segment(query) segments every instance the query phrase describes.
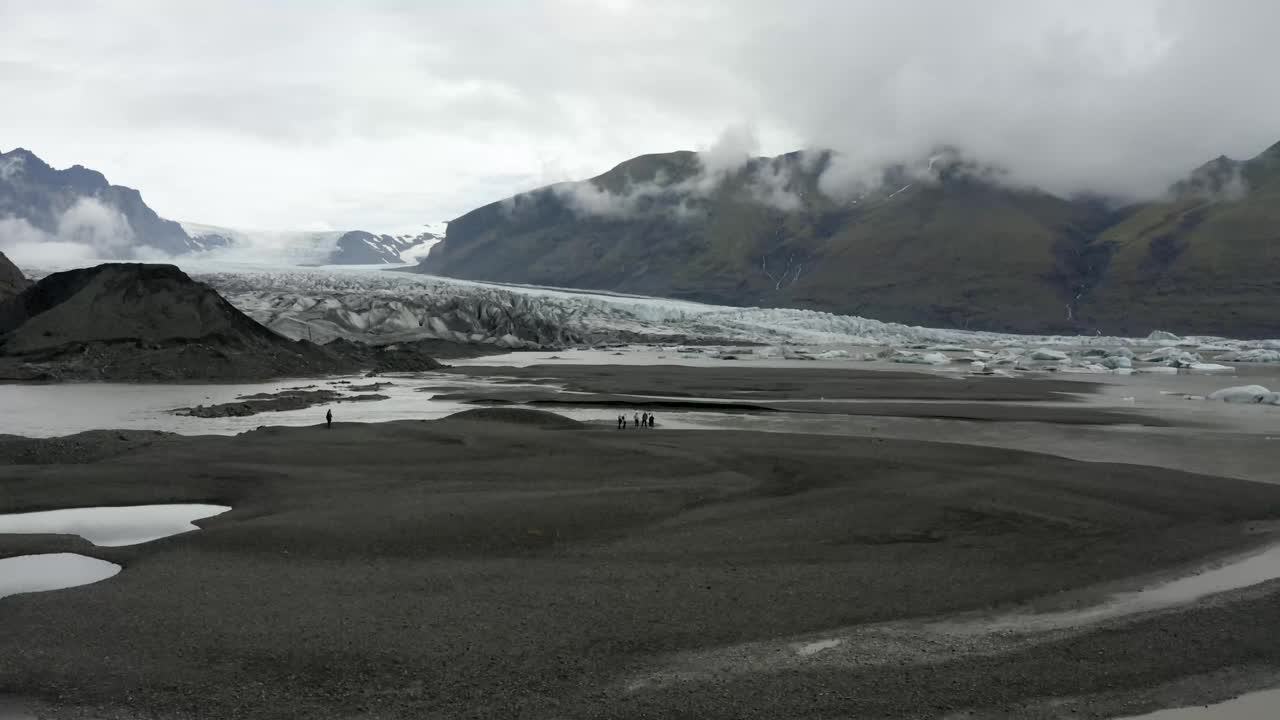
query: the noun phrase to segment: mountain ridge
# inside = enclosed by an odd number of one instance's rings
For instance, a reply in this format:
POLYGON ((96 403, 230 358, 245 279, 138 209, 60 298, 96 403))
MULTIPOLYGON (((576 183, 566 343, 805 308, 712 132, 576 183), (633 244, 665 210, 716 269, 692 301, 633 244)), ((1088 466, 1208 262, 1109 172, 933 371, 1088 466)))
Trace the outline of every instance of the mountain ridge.
POLYGON ((140 192, 133 188, 111 184, 102 173, 79 165, 60 170, 55 169, 26 148, 17 148, 8 152, 0 152, 0 218, 22 223, 37 237, 87 244, 114 257, 132 258, 139 246, 170 255, 177 255, 207 249, 192 239, 178 223, 162 218, 144 202, 140 192))
POLYGON ((791 153, 771 158, 750 158, 730 169, 709 170, 704 157, 686 151, 638 156, 588 180, 548 186, 482 206, 451 221, 446 236, 417 270, 451 277, 637 293, 733 305, 795 307, 916 324, 1023 332, 1142 334, 1155 327, 1191 333, 1280 336, 1280 323, 1268 302, 1280 288, 1280 236, 1280 147, 1278 143, 1245 162, 1221 158, 1193 171, 1161 200, 1132 204, 1088 196, 1062 198, 1036 189, 1004 185, 999 171, 944 147, 925 164, 889 166, 878 179, 840 194, 822 187, 831 153, 791 153), (1228 240, 1199 237, 1196 227, 1233 234, 1228 240), (1227 268, 1212 248, 1230 248, 1227 268), (1167 281, 1153 286, 1149 281, 1155 269, 1167 281), (1179 281, 1187 282, 1187 297, 1176 296, 1179 281), (1198 252, 1181 254, 1183 244, 1198 252))

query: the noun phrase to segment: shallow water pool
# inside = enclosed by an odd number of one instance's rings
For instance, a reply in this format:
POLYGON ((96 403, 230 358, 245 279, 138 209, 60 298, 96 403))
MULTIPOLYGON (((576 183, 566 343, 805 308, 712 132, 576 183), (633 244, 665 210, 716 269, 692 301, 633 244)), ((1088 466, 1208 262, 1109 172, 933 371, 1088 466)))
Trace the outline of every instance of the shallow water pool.
POLYGON ((24 593, 43 592, 87 585, 109 578, 120 572, 121 567, 113 563, 72 553, 53 553, 22 556, 0 559, 0 598, 24 593))
POLYGON ((0 515, 0 534, 75 534, 97 546, 120 546, 133 545, 199 529, 192 521, 214 516, 231 510, 228 506, 197 504, 166 504, 116 507, 97 507, 62 509, 49 511, 0 515))

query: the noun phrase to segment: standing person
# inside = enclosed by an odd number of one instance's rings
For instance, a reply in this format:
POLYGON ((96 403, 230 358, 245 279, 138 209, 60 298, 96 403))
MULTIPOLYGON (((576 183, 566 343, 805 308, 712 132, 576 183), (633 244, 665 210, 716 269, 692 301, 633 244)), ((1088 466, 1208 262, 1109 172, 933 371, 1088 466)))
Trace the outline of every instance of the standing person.
POLYGON ((655 428, 655 418, 653 414, 649 414, 648 419, 648 428, 655 428))
POLYGON ((641 427, 648 427, 648 422, 650 416, 648 412, 642 413, 641 422, 641 427))
POLYGON ((327 429, 331 429, 332 425, 333 417, 331 409, 326 411, 326 421, 327 429))
POLYGON ((634 424, 635 428, 640 426, 639 419, 639 414, 634 412, 633 417, 634 424))

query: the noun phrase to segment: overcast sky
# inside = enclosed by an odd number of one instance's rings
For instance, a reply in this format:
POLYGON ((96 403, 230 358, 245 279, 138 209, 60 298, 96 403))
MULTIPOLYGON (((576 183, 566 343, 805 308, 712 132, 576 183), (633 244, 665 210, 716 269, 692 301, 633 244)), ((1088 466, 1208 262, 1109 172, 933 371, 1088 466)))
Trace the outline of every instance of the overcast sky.
POLYGON ((756 0, 515 0, 344 2, 313 0, 83 2, 0 0, 0 149, 26 147, 57 167, 83 163, 142 191, 147 202, 165 217, 247 228, 396 230, 455 216, 481 204, 549 182, 594 175, 637 153, 709 148, 727 128, 752 130, 764 155, 805 147, 834 147, 851 175, 885 162, 920 155, 945 142, 1009 168, 1017 180, 1062 193, 1082 189, 1134 194, 1154 193, 1179 174, 1221 153, 1246 158, 1280 139, 1280 96, 1273 83, 1280 60, 1280 3, 1269 0, 952 1, 756 0))

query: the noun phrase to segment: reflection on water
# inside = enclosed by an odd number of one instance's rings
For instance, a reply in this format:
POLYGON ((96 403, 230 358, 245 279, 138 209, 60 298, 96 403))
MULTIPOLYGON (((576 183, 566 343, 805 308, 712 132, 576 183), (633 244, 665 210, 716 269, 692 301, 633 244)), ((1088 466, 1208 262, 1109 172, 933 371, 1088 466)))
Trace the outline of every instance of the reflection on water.
POLYGON ((1280 689, 1247 694, 1226 702, 1209 705, 1168 709, 1141 716, 1134 716, 1126 720, 1273 720, 1280 716, 1280 689))
POLYGON ((71 553, 54 553, 22 556, 0 559, 0 598, 18 594, 49 591, 91 584, 115 576, 121 569, 120 565, 71 553))
POLYGON ((342 378, 282 380, 268 383, 232 384, 136 384, 80 383, 49 385, 0 385, 0 433, 47 438, 97 429, 159 430, 187 434, 237 434, 265 425, 298 426, 322 424, 326 409, 333 409, 335 422, 377 422, 394 420, 438 418, 473 406, 433 400, 430 392, 415 392, 416 387, 449 385, 457 382, 453 376, 441 375, 409 378, 390 376, 377 379, 395 383, 378 391, 390 398, 386 400, 319 405, 301 410, 263 413, 246 417, 200 418, 173 415, 170 411, 176 408, 232 402, 239 396, 309 386, 319 389, 343 390, 335 381, 344 380, 354 384, 373 382, 359 375, 342 378))
POLYGON ((1211 595, 1257 585, 1280 577, 1280 544, 1259 552, 1192 575, 1152 585, 1137 591, 1116 594, 1100 604, 1081 609, 1045 613, 1008 615, 991 622, 974 623, 974 629, 980 627, 982 631, 1042 631, 1085 624, 1138 613, 1154 611, 1189 604, 1211 595))
MULTIPOLYGON (((328 404, 292 411, 263 413, 242 417, 201 418, 175 415, 170 411, 176 408, 234 402, 238 396, 303 387, 343 390, 343 382, 363 384, 375 381, 362 376, 322 379, 299 379, 253 384, 132 384, 84 383, 49 385, 0 385, 0 433, 33 437, 52 437, 99 429, 157 430, 190 435, 206 434, 231 435, 266 426, 309 426, 323 424, 326 410, 332 408, 335 422, 377 422, 439 419, 477 405, 435 399, 436 395, 490 385, 487 381, 439 373, 409 376, 381 375, 376 381, 393 383, 378 390, 387 400, 328 404)), ((619 412, 613 408, 574 408, 557 406, 549 410, 573 419, 612 426, 619 412)), ((714 413, 672 413, 659 414, 659 427, 670 428, 703 427, 714 413)))
POLYGON ((121 546, 137 544, 177 534, 199 529, 192 521, 217 515, 232 509, 223 505, 171 504, 117 507, 99 507, 64 509, 39 512, 0 515, 0 533, 29 534, 76 534, 97 546, 121 546))

